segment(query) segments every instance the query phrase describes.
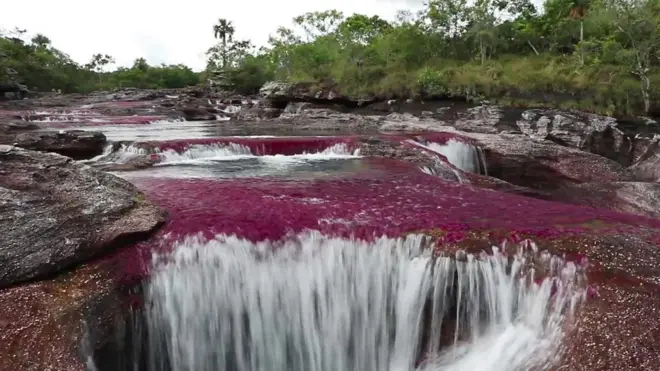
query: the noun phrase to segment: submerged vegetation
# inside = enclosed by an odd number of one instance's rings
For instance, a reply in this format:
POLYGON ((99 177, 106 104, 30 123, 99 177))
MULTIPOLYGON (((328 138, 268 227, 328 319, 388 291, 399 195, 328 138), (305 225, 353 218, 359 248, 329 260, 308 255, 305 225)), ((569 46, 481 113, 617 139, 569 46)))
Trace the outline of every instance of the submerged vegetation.
POLYGON ((267 45, 257 49, 249 41, 234 39, 235 30, 230 20, 222 19, 212 28, 218 43, 209 49, 207 69, 200 75, 181 65, 167 66, 149 66, 143 58, 137 59, 132 67, 104 72, 113 61, 110 56, 98 54, 88 64, 78 65, 65 54, 53 47, 45 36, 38 35, 29 42, 22 39, 20 30, 0 36, 0 83, 11 78, 12 72, 30 89, 43 90, 60 89, 66 92, 81 92, 119 87, 159 88, 192 85, 210 80, 222 87, 234 89, 242 93, 255 93, 264 82, 275 79, 296 82, 333 83, 342 94, 358 98, 451 97, 473 100, 487 99, 504 105, 523 106, 552 106, 578 109, 612 115, 660 115, 660 54, 660 3, 656 0, 546 0, 542 9, 538 9, 528 0, 429 0, 420 12, 401 11, 393 21, 360 14, 345 15, 335 10, 307 13, 295 18, 291 27, 281 27, 272 34, 267 45))

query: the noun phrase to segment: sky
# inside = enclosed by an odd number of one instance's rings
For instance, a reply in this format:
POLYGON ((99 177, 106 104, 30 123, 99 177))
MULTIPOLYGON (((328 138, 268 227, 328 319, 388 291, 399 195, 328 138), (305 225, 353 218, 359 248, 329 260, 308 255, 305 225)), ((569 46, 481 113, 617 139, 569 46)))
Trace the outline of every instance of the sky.
POLYGON ((79 63, 87 63, 95 53, 109 54, 116 58, 117 66, 130 66, 135 58, 143 57, 151 64, 172 64, 183 63, 198 71, 205 67, 205 51, 214 44, 212 27, 220 17, 233 21, 237 39, 250 39, 255 45, 265 45, 269 34, 274 33, 279 26, 291 26, 293 17, 312 11, 335 9, 342 11, 347 15, 354 13, 375 14, 392 21, 399 9, 415 10, 420 8, 423 0, 335 0, 331 2, 316 0, 219 0, 114 0, 110 2, 89 0, 24 0, 9 1, 3 5, 0 14, 0 29, 10 30, 16 27, 27 30, 30 35, 41 33, 50 38, 54 46, 68 54, 79 63))

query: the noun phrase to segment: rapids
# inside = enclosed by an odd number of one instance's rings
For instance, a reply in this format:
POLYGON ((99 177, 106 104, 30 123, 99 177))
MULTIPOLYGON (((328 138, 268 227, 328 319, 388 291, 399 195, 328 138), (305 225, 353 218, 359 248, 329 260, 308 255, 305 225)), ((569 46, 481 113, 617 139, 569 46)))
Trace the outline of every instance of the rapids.
MULTIPOLYGON (((268 132, 250 132, 248 136, 219 137, 213 122, 187 122, 167 119, 130 117, 111 119, 89 113, 75 115, 64 111, 51 117, 41 111, 36 119, 58 130, 62 127, 104 131, 111 142, 102 155, 88 161, 92 165, 111 163, 123 164, 147 155, 159 159, 151 168, 115 173, 143 188, 149 197, 170 211, 171 221, 165 231, 177 230, 173 239, 160 235, 159 249, 146 249, 151 258, 143 284, 144 306, 136 310, 120 334, 135 333, 137 337, 122 344, 120 352, 128 361, 120 366, 84 347, 88 371, 360 371, 532 371, 549 369, 562 354, 565 331, 573 327, 573 315, 586 294, 584 267, 538 250, 529 240, 514 246, 496 246, 480 253, 438 253, 428 236, 407 233, 442 213, 449 223, 463 226, 463 216, 478 203, 468 196, 472 190, 449 184, 438 197, 436 169, 426 166, 412 166, 393 159, 362 158, 356 136, 274 137, 268 132), (357 231, 366 236, 395 231, 379 238, 356 238, 357 231), (247 213, 248 208, 265 209, 260 215, 247 213), (193 186, 200 194, 185 193, 193 186), (232 228, 245 235, 230 235, 232 228), (269 220, 249 219, 252 214, 269 220), (306 202, 292 206, 292 199, 306 202), (282 233, 282 239, 266 239, 282 233), (375 176, 387 170, 389 176, 375 176)), ((439 132, 425 139, 399 138, 417 148, 433 153, 435 163, 448 163, 462 182, 465 173, 488 174, 482 149, 439 132)), ((450 232, 439 242, 452 243, 455 236, 450 232)), ((490 203, 504 202, 493 192, 490 203)), ((463 229, 453 234, 463 236, 463 229)))

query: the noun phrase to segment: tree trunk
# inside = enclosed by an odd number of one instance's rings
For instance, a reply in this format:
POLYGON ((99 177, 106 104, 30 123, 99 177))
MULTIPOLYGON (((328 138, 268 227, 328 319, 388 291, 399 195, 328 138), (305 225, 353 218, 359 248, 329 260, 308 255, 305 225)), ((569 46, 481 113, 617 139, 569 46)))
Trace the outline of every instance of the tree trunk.
POLYGON ((583 20, 580 20, 580 41, 581 43, 584 39, 584 25, 583 20))
POLYGON ((535 47, 531 42, 531 41, 528 40, 527 42, 528 44, 533 50, 538 57, 539 53, 535 47))
POLYGON ((648 76, 644 73, 640 73, 639 75, 641 82, 641 90, 642 96, 644 103, 644 108, 645 112, 648 116, 651 110, 651 104, 649 91, 650 89, 650 80, 648 76))
POLYGON ((579 51, 580 65, 583 65, 584 63, 584 52, 583 48, 584 32, 584 23, 582 19, 580 21, 580 49, 579 51))

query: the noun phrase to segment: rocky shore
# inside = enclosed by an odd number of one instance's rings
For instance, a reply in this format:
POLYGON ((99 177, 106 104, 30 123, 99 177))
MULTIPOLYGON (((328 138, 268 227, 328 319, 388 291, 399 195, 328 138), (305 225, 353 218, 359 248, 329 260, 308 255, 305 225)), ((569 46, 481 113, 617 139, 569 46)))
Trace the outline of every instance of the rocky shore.
POLYGON ((588 277, 598 295, 580 311, 565 354, 556 370, 655 370, 659 369, 660 263, 660 124, 649 119, 620 120, 597 115, 548 109, 516 110, 484 104, 471 106, 454 102, 356 102, 324 87, 269 82, 257 97, 232 96, 194 88, 168 91, 127 90, 81 95, 49 94, 25 100, 0 102, 0 298, 0 370, 85 370, 86 357, 111 343, 115 325, 137 304, 129 291, 148 274, 139 260, 163 238, 200 232, 199 227, 213 222, 218 232, 236 233, 250 239, 277 238, 285 229, 302 230, 329 216, 348 219, 359 214, 375 222, 354 226, 327 226, 326 232, 340 235, 353 233, 398 235, 420 231, 437 239, 438 248, 448 253, 460 248, 476 250, 506 241, 517 242, 528 237, 550 252, 575 260, 586 256, 590 263, 588 277), (166 149, 179 153, 192 144, 226 145, 232 143, 266 154, 290 154, 340 144, 373 160, 373 167, 349 178, 330 177, 319 180, 294 182, 274 180, 258 183, 228 181, 219 186, 202 179, 182 182, 139 180, 130 182, 109 173, 148 169, 161 162, 166 149), (103 126, 141 125, 178 120, 207 122, 213 139, 145 141, 111 140, 103 126), (459 162, 433 148, 451 144, 472 152, 476 166, 459 162), (273 135, 309 133, 311 139, 231 138, 227 136, 266 132, 273 135), (198 214, 209 199, 227 209, 198 214), (297 202, 303 198, 332 200, 332 205, 297 202), (408 210, 395 209, 404 200, 420 205, 408 210), (134 150, 130 158, 119 156, 128 146, 134 150), (318 134, 332 135, 329 140, 311 137, 318 134))

